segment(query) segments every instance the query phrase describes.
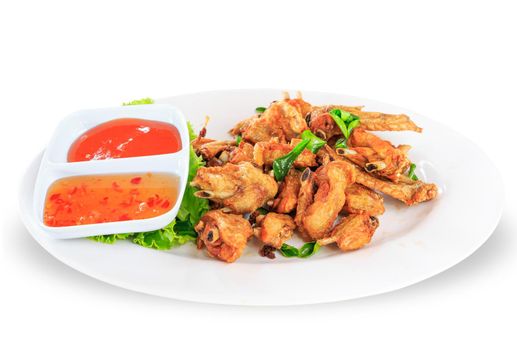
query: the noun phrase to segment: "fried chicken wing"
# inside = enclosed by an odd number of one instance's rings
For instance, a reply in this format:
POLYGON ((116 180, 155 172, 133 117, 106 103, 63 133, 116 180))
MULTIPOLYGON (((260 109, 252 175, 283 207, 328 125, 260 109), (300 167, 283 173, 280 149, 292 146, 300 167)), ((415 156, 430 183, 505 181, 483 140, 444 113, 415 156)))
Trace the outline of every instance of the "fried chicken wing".
POLYGON ((370 133, 361 128, 355 128, 347 142, 349 149, 338 149, 347 158, 363 168, 367 171, 389 179, 394 182, 398 182, 400 176, 408 170, 410 162, 406 154, 407 150, 394 147, 391 143, 382 139, 377 136, 370 133))
POLYGON ((354 183, 346 188, 345 192, 346 196, 345 204, 343 208, 344 211, 350 214, 367 214, 371 216, 378 216, 383 214, 385 209, 384 210, 383 198, 376 192, 360 184, 354 183))
POLYGON ((282 144, 291 140, 291 139, 299 136, 304 130, 309 129, 305 120, 305 115, 309 113, 311 109, 311 105, 300 98, 292 99, 287 95, 285 99, 273 102, 264 112, 236 125, 231 132, 234 134, 241 134, 244 140, 252 143, 269 141, 273 138, 278 138, 282 144))
POLYGON ((210 139, 199 137, 192 142, 192 145, 197 154, 201 155, 207 161, 215 157, 221 153, 221 152, 231 150, 235 145, 235 141, 218 141, 210 139))
POLYGON ((394 183, 390 181, 378 178, 368 173, 353 163, 337 153, 330 146, 325 146, 324 148, 329 158, 348 161, 356 167, 356 182, 373 190, 381 192, 401 201, 408 205, 412 205, 434 199, 438 194, 438 188, 435 184, 429 183, 425 183, 419 180, 415 181, 410 179, 405 175, 401 175, 398 183, 394 183))
POLYGON ((355 168, 345 161, 334 161, 318 169, 315 174, 315 183, 318 188, 314 196, 313 203, 307 207, 303 215, 302 221, 303 229, 312 239, 321 239, 326 235, 332 226, 345 202, 345 191, 348 186, 355 181, 355 168))
POLYGON ((328 139, 336 135, 340 135, 343 133, 335 123, 329 113, 333 109, 339 109, 354 114, 360 118, 361 127, 370 131, 409 131, 422 132, 422 129, 415 124, 406 114, 388 114, 376 112, 367 112, 362 110, 362 107, 336 105, 314 107, 311 112, 309 125, 312 132, 318 136, 323 138, 328 139))
POLYGON ((307 209, 314 201, 314 194, 316 190, 315 180, 315 176, 313 172, 307 167, 302 173, 300 180, 300 186, 296 208, 295 223, 302 238, 306 241, 310 241, 311 237, 304 231, 303 224, 303 218, 305 213, 307 209))
POLYGON ((231 151, 229 157, 229 162, 232 163, 236 164, 242 162, 253 162, 253 153, 254 149, 253 145, 243 141, 241 141, 240 144, 231 151))
MULTIPOLYGON (((266 165, 271 165, 275 159, 282 157, 289 153, 301 140, 299 139, 292 139, 290 144, 274 142, 259 142, 255 144, 253 153, 254 163, 259 166, 266 165)), ((304 149, 294 162, 294 167, 311 167, 317 165, 316 159, 316 155, 307 149, 304 149)))
POLYGON ((390 181, 383 180, 369 174, 359 169, 357 172, 356 182, 374 190, 379 191, 403 202, 408 206, 434 199, 438 193, 438 189, 435 184, 425 183, 419 180, 415 181, 410 179, 402 175, 400 183, 394 183, 390 181))
POLYGON ((225 213, 221 210, 211 210, 203 216, 195 227, 195 229, 198 234, 198 242, 200 246, 205 245, 209 255, 226 262, 231 263, 238 259, 241 255, 246 245, 248 239, 253 233, 252 227, 248 221, 239 215, 225 213))
POLYGON ((376 217, 365 214, 352 214, 344 218, 343 217, 330 233, 329 237, 318 240, 318 244, 323 245, 327 245, 335 242, 342 251, 350 251, 359 249, 370 242, 373 235, 379 224, 379 222, 376 217))
POLYGON ((258 235, 259 239, 265 244, 275 248, 280 249, 283 243, 291 238, 295 230, 296 226, 292 218, 288 215, 270 212, 261 219, 257 230, 259 230, 258 235))
POLYGON ((254 115, 248 118, 242 120, 237 123, 233 128, 229 130, 229 133, 234 136, 241 135, 244 130, 248 129, 253 122, 260 117, 260 114, 254 114, 254 115))
POLYGON ((230 209, 236 213, 250 213, 263 205, 268 201, 274 198, 278 190, 278 186, 274 178, 266 174, 248 162, 242 162, 238 164, 227 163, 223 166, 210 167, 206 168, 204 167, 199 169, 191 184, 201 190, 195 193, 195 195, 202 198, 207 198, 214 202, 219 203, 230 209))
POLYGON ((298 200, 298 196, 300 189, 300 172, 292 168, 279 186, 279 194, 274 201, 273 206, 274 210, 279 213, 289 213, 295 209, 297 205, 298 200))

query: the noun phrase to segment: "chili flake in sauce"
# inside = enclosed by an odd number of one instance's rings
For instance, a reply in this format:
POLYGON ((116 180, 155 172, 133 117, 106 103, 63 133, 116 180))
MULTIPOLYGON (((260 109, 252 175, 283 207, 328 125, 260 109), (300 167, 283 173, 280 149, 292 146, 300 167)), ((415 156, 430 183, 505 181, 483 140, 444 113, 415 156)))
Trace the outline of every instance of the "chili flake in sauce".
POLYGON ((178 193, 179 179, 174 175, 161 173, 94 175, 67 177, 58 180, 51 185, 47 193, 44 211, 44 223, 48 226, 58 227, 121 221, 144 219, 155 217, 164 214, 175 205, 178 193))

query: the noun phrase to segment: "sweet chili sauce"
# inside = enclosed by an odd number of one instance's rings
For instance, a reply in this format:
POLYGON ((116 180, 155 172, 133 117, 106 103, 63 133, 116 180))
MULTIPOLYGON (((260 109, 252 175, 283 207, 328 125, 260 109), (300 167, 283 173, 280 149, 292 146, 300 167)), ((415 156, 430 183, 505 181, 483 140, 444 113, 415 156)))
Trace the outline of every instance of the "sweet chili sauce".
POLYGON ((122 118, 112 120, 98 125, 88 130, 76 139, 69 150, 67 158, 68 162, 72 162, 144 156, 164 154, 177 152, 182 148, 180 135, 176 127, 168 123, 150 120, 133 118, 122 118))
POLYGON ((48 226, 58 227, 142 219, 156 217, 170 210, 175 204, 178 193, 179 179, 174 175, 162 173, 146 173, 142 174, 94 175, 66 177, 58 180, 51 185, 47 193, 44 210, 44 223, 48 226))

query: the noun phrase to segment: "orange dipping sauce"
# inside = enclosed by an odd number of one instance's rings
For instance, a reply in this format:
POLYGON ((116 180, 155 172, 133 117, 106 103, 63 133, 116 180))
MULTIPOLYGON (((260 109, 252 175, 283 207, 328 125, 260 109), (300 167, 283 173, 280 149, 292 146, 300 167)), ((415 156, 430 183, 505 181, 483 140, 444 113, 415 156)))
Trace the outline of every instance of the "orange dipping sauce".
POLYGON ((44 210, 44 223, 48 226, 58 227, 152 218, 163 214, 170 210, 175 204, 178 196, 179 179, 175 175, 160 173, 147 173, 143 174, 91 175, 69 177, 58 180, 51 185, 47 193, 44 210))
POLYGON ((121 118, 112 120, 98 125, 84 133, 75 140, 69 150, 67 158, 68 162, 72 162, 144 156, 165 154, 177 152, 182 148, 180 135, 176 127, 168 123, 143 119, 129 118, 121 118))

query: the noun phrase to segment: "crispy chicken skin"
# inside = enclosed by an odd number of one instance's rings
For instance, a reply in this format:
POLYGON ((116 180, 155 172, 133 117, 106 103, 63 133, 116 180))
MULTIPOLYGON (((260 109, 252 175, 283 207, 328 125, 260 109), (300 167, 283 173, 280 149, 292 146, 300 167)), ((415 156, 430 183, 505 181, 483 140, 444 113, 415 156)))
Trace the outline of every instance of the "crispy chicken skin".
MULTIPOLYGON (((376 177, 366 172, 353 163, 348 160, 345 160, 356 166, 356 183, 360 184, 371 189, 388 195, 403 202, 408 206, 434 199, 438 194, 438 188, 435 184, 429 183, 425 183, 419 180, 415 181, 410 179, 405 175, 401 175, 398 183, 394 183, 388 180, 376 177)), ((346 159, 334 151, 331 147, 325 146, 324 150, 327 155, 323 159, 336 159, 341 160, 346 159)))
POLYGON ((332 226, 345 202, 345 191, 347 187, 355 181, 355 169, 348 162, 342 161, 334 161, 318 169, 315 174, 315 183, 318 188, 314 196, 313 203, 304 211, 302 220, 303 230, 313 239, 321 239, 326 235, 332 226))
POLYGON ((343 209, 346 213, 353 214, 367 214, 371 216, 378 216, 383 214, 385 209, 384 210, 383 197, 371 189, 359 184, 355 183, 346 188, 345 192, 346 196, 345 204, 343 209))
POLYGON ((311 241, 311 237, 306 233, 303 227, 303 218, 305 213, 307 209, 314 201, 314 194, 316 190, 315 179, 315 174, 309 169, 311 168, 306 168, 302 173, 300 180, 300 187, 298 195, 296 210, 295 220, 294 220, 299 232, 301 237, 306 241, 311 241))
POLYGON ((408 158, 409 145, 396 146, 369 131, 423 131, 406 115, 364 111, 362 106, 327 105, 313 106, 302 99, 300 93, 293 99, 286 93, 282 99, 271 103, 265 110, 237 123, 230 132, 240 140, 217 141, 206 137, 206 121, 199 134, 191 143, 196 153, 205 159, 205 166, 198 169, 191 185, 197 187, 196 197, 209 199, 211 208, 195 226, 198 248, 206 247, 208 255, 229 263, 236 261, 242 254, 251 235, 255 235, 264 245, 259 252, 262 257, 275 258, 275 252, 296 233, 307 242, 317 241, 321 245, 336 244, 343 251, 353 251, 369 244, 379 224, 377 217, 384 213, 384 194, 399 200, 409 206, 436 198, 439 191, 436 185, 410 179, 406 174, 411 164, 408 158), (288 154, 301 140, 301 133, 308 129, 328 142, 315 154, 304 148, 282 181, 276 182, 271 169, 275 160, 288 154), (345 148, 336 148, 337 140, 344 136, 330 114, 331 109, 339 109, 358 116, 360 123, 352 129, 345 148))
POLYGON ((223 166, 218 166, 199 169, 191 184, 201 190, 195 193, 195 195, 203 198, 207 198, 214 202, 221 204, 236 213, 250 213, 263 205, 268 201, 274 198, 278 190, 278 186, 274 178, 266 174, 248 162, 243 162, 236 164, 227 163, 223 166))
POLYGON ((235 141, 218 141, 206 138, 198 137, 191 143, 196 153, 202 156, 205 160, 209 160, 215 157, 219 154, 224 151, 228 151, 235 146, 235 141))
MULTIPOLYGON (((274 142, 259 142, 255 144, 253 153, 254 163, 259 166, 272 164, 274 160, 287 154, 302 140, 299 139, 292 139, 290 144, 274 142)), ((304 149, 294 162, 294 167, 311 167, 317 165, 316 159, 316 155, 307 149, 304 149)))
POLYGON ((252 143, 269 141, 273 138, 277 138, 282 143, 288 142, 293 138, 298 137, 302 131, 309 129, 305 120, 305 115, 311 111, 311 105, 300 98, 291 99, 287 96, 282 100, 273 102, 262 114, 253 117, 237 124, 231 131, 232 135, 241 134, 244 140, 252 143))
POLYGON ((377 136, 370 133, 361 128, 355 128, 347 142, 349 149, 339 149, 337 150, 343 152, 344 156, 366 170, 380 176, 385 177, 394 182, 398 182, 400 175, 406 172, 410 166, 410 162, 405 151, 394 147, 390 142, 383 140, 377 136))
POLYGON ((407 176, 402 176, 400 183, 395 183, 375 177, 363 171, 359 170, 357 172, 356 182, 374 190, 376 190, 388 195, 403 202, 409 206, 422 202, 434 199, 438 193, 438 187, 434 184, 430 184, 419 181, 410 180, 407 176))
POLYGON ((359 249, 370 242, 373 235, 379 224, 379 222, 376 217, 365 214, 352 214, 344 218, 343 217, 330 233, 329 237, 318 240, 318 244, 323 245, 327 245, 335 242, 342 251, 350 251, 359 249))
POLYGON ((299 190, 300 192, 300 172, 292 168, 284 179, 284 180, 279 186, 279 194, 274 201, 273 206, 274 210, 279 213, 289 213, 295 209, 297 205, 299 190))
POLYGON ((240 144, 231 151, 229 157, 229 162, 232 163, 237 164, 241 162, 253 162, 253 149, 254 151, 253 145, 243 141, 241 141, 240 144))
POLYGON ((253 233, 252 227, 248 221, 239 215, 225 213, 220 210, 211 210, 204 215, 196 226, 195 229, 198 234, 198 246, 205 245, 209 255, 226 262, 231 263, 238 259, 241 255, 246 245, 248 239, 253 233))
POLYGON ((336 105, 314 107, 310 115, 310 120, 309 124, 311 131, 320 137, 328 139, 336 135, 340 135, 343 133, 335 123, 329 113, 333 109, 340 109, 356 115, 360 118, 361 127, 370 131, 409 131, 422 132, 422 129, 415 124, 406 114, 388 114, 376 112, 367 112, 362 110, 362 107, 336 105))
POLYGON ((290 239, 292 236, 296 227, 293 219, 288 215, 270 212, 261 219, 260 224, 258 236, 261 241, 265 244, 275 248, 280 249, 284 242, 290 239))

